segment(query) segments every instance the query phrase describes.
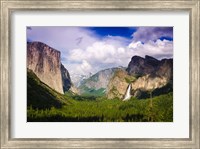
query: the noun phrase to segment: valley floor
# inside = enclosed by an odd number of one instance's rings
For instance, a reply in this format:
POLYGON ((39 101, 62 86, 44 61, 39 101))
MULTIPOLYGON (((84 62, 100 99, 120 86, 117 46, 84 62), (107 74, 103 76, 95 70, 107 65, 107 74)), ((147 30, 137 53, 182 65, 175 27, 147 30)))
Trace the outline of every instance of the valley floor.
POLYGON ((154 97, 151 99, 145 99, 139 100, 132 97, 129 101, 124 101, 117 99, 109 100, 104 97, 75 96, 65 95, 63 99, 64 99, 61 107, 39 108, 41 109, 33 108, 32 104, 27 107, 27 121, 30 122, 173 122, 173 92, 167 94, 154 97))

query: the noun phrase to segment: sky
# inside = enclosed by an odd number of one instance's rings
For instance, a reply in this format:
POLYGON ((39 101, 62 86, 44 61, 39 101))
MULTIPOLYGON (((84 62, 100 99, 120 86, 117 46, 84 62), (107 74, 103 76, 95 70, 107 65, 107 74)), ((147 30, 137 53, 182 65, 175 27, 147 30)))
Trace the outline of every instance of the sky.
POLYGON ((45 26, 32 26, 27 28, 27 41, 32 42, 37 41, 42 42, 57 50, 61 52, 61 60, 62 64, 66 67, 71 75, 87 75, 91 72, 93 74, 101 70, 108 68, 116 67, 120 66, 127 67, 132 57, 136 55, 143 57, 147 55, 154 57, 158 59, 169 58, 173 58, 173 27, 85 27, 45 26))

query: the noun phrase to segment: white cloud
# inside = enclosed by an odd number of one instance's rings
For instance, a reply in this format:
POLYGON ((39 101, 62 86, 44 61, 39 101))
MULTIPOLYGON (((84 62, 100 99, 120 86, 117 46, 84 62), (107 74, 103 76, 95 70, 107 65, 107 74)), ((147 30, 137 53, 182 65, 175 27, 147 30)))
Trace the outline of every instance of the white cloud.
POLYGON ((92 68, 92 67, 86 60, 82 60, 82 63, 76 68, 79 69, 81 71, 82 71, 83 74, 90 72, 91 72, 92 68))
POLYGON ((27 37, 32 41, 38 41, 46 43, 48 45, 53 47, 58 50, 62 51, 63 54, 68 53, 69 50, 72 50, 76 48, 83 48, 83 49, 95 42, 99 40, 99 38, 95 33, 91 31, 86 28, 76 27, 52 27, 44 27, 38 26, 40 27, 30 27, 33 29, 27 31, 27 37))
POLYGON ((125 53, 125 49, 121 47, 120 48, 119 47, 117 52, 120 54, 124 54, 125 53))
POLYGON ((142 46, 142 45, 141 41, 136 41, 138 42, 133 42, 129 44, 128 48, 134 48, 132 49, 137 48, 141 46, 142 46))
POLYGON ((171 58, 173 55, 173 41, 164 40, 162 41, 158 39, 158 40, 154 42, 155 41, 151 41, 151 40, 143 44, 139 44, 138 42, 133 42, 129 44, 129 49, 133 51, 134 55, 138 55, 144 57, 146 55, 152 56, 158 59, 167 58, 171 58))
MULTIPOLYGON (((140 42, 133 42, 128 45, 129 46, 124 47, 120 47, 116 46, 103 42, 96 42, 89 46, 85 49, 77 49, 71 50, 71 51, 67 57, 71 60, 69 61, 73 62, 73 69, 69 71, 71 71, 71 73, 76 74, 86 74, 91 73, 89 72, 95 73, 100 70, 112 67, 122 66, 127 67, 132 57, 132 56, 137 55, 143 57, 146 55, 152 56, 158 59, 167 58, 171 58, 172 56, 173 42, 171 41, 166 40, 160 41, 162 40, 157 40, 156 42, 152 41, 149 41, 143 44, 140 42)), ((66 68, 70 68, 71 63, 66 63, 66 68)))

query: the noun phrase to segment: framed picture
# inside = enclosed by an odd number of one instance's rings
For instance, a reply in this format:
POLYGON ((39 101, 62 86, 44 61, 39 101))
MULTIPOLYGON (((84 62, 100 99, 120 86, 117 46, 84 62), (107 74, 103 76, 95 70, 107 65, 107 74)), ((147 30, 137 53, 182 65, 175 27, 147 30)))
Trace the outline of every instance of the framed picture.
POLYGON ((199 113, 199 67, 200 61, 199 56, 199 25, 200 21, 199 0, 192 1, 72 1, 1 1, 1 136, 1 148, 113 148, 200 148, 199 136, 200 132, 199 113))
POLYGON ((49 26, 29 26, 27 29, 27 122, 173 122, 173 27, 91 27, 50 26, 49 26), (53 48, 59 46, 60 51, 53 48))

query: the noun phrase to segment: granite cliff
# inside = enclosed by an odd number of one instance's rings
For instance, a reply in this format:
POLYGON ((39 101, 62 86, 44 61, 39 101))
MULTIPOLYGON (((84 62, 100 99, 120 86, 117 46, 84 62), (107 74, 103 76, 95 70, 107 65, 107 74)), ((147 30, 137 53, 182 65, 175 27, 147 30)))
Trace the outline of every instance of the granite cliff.
POLYGON ((61 63, 60 59, 61 55, 60 51, 57 50, 43 43, 39 42, 28 42, 27 45, 27 68, 31 70, 36 74, 39 79, 53 89, 62 94, 70 88, 72 83, 71 82, 70 76, 67 70, 61 63))
POLYGON ((150 56, 145 56, 145 58, 143 58, 139 56, 133 56, 127 67, 126 71, 122 71, 122 70, 116 72, 112 77, 109 82, 107 90, 107 98, 110 99, 117 97, 121 99, 123 99, 125 94, 127 90, 128 85, 131 84, 131 95, 138 98, 144 98, 148 96, 144 95, 147 93, 149 97, 149 92, 154 92, 152 91, 156 90, 155 94, 161 94, 166 91, 172 91, 173 87, 173 59, 166 59, 158 60, 150 56))
POLYGON ((118 69, 112 77, 109 82, 107 89, 107 93, 106 95, 108 99, 112 99, 116 97, 120 98, 121 99, 123 98, 126 92, 128 86, 131 82, 135 80, 135 77, 130 76, 126 71, 127 70, 122 69, 118 69))
POLYGON ((61 64, 61 71, 62 81, 63 91, 65 92, 69 90, 71 88, 72 84, 69 72, 68 71, 64 66, 65 65, 61 64))
POLYGON ((129 75, 135 76, 138 77, 146 75, 157 76, 162 77, 166 77, 168 79, 172 79, 173 75, 173 59, 166 59, 158 60, 150 56, 145 56, 145 58, 139 57, 141 56, 133 56, 129 64, 128 65, 127 71, 129 75))
POLYGON ((158 60, 154 58, 149 56, 145 56, 145 58, 144 58, 137 56, 133 56, 128 66, 127 70, 128 74, 133 76, 137 77, 137 79, 131 83, 132 87, 132 95, 138 98, 143 98, 145 97, 141 94, 146 94, 155 90, 159 91, 157 90, 160 89, 160 93, 161 93, 161 89, 165 87, 165 91, 170 90, 168 91, 172 91, 173 87, 173 59, 166 59, 158 60))

